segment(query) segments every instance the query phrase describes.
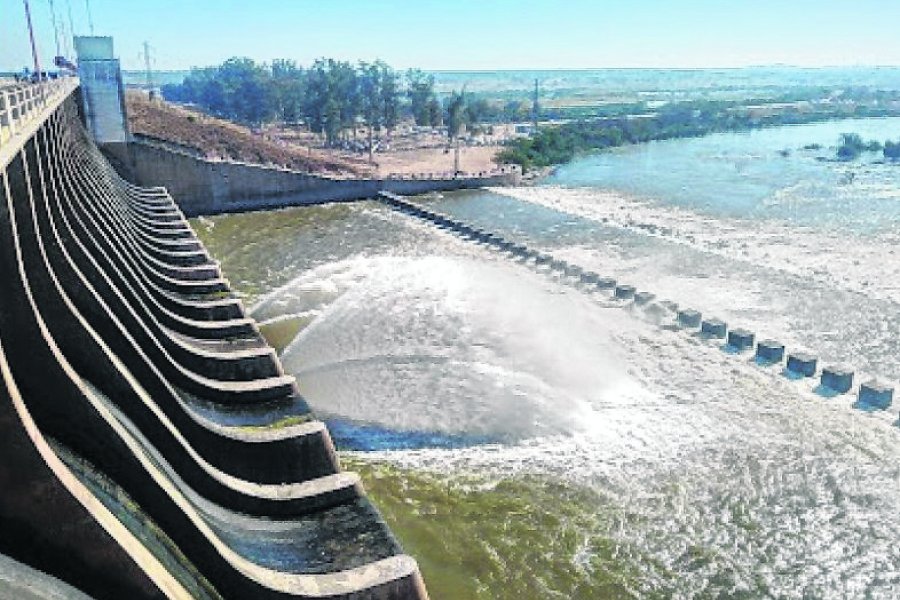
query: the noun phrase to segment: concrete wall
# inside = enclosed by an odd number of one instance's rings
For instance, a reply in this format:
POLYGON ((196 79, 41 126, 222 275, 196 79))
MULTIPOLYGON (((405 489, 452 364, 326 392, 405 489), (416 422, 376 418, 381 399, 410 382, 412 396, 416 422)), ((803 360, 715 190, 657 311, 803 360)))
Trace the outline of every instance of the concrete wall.
POLYGON ((513 185, 519 183, 520 171, 514 170, 476 177, 414 179, 334 179, 279 168, 233 162, 211 161, 146 141, 136 141, 128 143, 103 144, 103 151, 123 177, 137 185, 166 187, 184 213, 189 216, 267 209, 279 207, 372 198, 381 190, 404 195, 501 185, 513 185))

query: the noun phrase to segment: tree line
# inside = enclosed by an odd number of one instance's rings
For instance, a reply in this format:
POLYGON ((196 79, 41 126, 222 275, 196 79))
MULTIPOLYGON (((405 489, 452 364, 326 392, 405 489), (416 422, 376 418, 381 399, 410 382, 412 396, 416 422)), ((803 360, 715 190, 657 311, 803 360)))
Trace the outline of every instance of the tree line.
MULTIPOLYGON (((499 161, 521 165, 524 171, 565 163, 581 153, 654 140, 700 136, 715 132, 745 130, 769 126, 817 122, 840 117, 876 117, 894 115, 895 110, 857 105, 848 113, 845 107, 825 108, 813 111, 786 110, 764 116, 753 116, 734 101, 697 100, 669 104, 652 113, 591 120, 576 120, 556 126, 544 127, 530 137, 511 140, 498 156, 499 161)), ((884 144, 885 158, 893 158, 900 148, 897 144, 889 143, 884 144)))
MULTIPOLYGON (((401 75, 382 61, 353 63, 325 58, 319 59, 306 69, 291 60, 278 59, 269 64, 260 64, 248 58, 232 58, 217 66, 192 69, 181 84, 170 84, 162 87, 163 96, 170 101, 195 103, 213 114, 229 119, 256 125, 276 120, 287 122, 304 121, 311 130, 324 135, 328 144, 333 144, 362 121, 370 130, 393 129, 401 117, 401 75)), ((409 99, 418 124, 439 126, 441 115, 431 107, 437 102, 432 80, 418 71, 410 71, 406 76, 410 83, 409 99)))
POLYGON ((506 121, 520 117, 526 108, 517 103, 499 104, 461 92, 454 92, 441 98, 436 94, 434 76, 417 69, 398 72, 382 61, 352 63, 323 57, 305 68, 290 60, 280 59, 267 63, 258 63, 248 58, 232 58, 217 66, 192 69, 182 83, 162 86, 162 94, 167 100, 196 104, 213 115, 253 125, 276 121, 306 124, 310 130, 323 136, 327 145, 333 146, 355 134, 359 123, 368 129, 370 153, 373 133, 383 129, 390 133, 403 118, 410 118, 419 126, 445 127, 451 140, 467 127, 482 123, 506 121))
POLYGON ((885 159, 893 161, 900 160, 900 142, 895 142, 888 140, 882 144, 876 140, 872 140, 865 142, 859 134, 853 133, 842 133, 836 153, 838 159, 847 161, 855 159, 859 157, 865 152, 882 152, 885 159))

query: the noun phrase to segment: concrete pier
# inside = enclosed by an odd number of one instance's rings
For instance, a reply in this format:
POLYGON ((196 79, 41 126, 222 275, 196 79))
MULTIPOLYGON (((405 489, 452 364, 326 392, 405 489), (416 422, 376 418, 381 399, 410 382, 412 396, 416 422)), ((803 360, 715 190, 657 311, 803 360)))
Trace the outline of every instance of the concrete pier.
POLYGON ((709 337, 714 338, 725 339, 727 332, 727 324, 721 320, 716 318, 712 318, 703 321, 701 325, 701 333, 709 337))
POLYGON ((576 265, 571 264, 567 264, 565 268, 564 267, 564 272, 565 276, 570 277, 575 277, 579 278, 583 272, 582 268, 576 265))
POLYGON ((755 335, 754 333, 742 328, 738 328, 730 331, 727 337, 727 341, 728 345, 738 351, 744 351, 752 348, 754 343, 755 335))
POLYGON ((822 386, 839 393, 848 393, 852 387, 854 378, 854 373, 851 369, 841 366, 831 366, 823 369, 821 377, 821 382, 822 386))
POLYGON ((615 287, 614 296, 616 299, 623 300, 629 300, 633 298, 635 294, 636 290, 634 286, 625 284, 620 284, 615 287))
POLYGON ((591 271, 586 272, 582 273, 580 279, 583 284, 590 285, 595 285, 599 279, 600 275, 591 271))
POLYGON ((654 300, 655 295, 649 292, 645 291, 635 292, 634 299, 634 303, 639 306, 643 306, 648 304, 654 300))
POLYGON ((788 356, 786 368, 789 372, 806 377, 812 377, 816 375, 818 359, 813 355, 805 353, 793 353, 788 356))
POLYGON ((861 384, 858 397, 860 402, 880 409, 886 409, 890 407, 892 403, 894 392, 894 388, 886 384, 874 380, 861 384))
POLYGON ((692 309, 683 309, 677 312, 677 323, 684 328, 700 328, 702 316, 700 312, 692 309))
POLYGON ((756 356, 758 360, 768 363, 779 363, 783 360, 785 349, 784 345, 777 341, 768 339, 758 342, 756 356))
POLYGON ((661 307, 673 313, 677 313, 679 306, 676 302, 669 300, 660 300, 658 303, 661 307))
POLYGON ((600 277, 597 282, 597 288, 601 290, 610 290, 616 288, 616 280, 608 277, 600 277))
POLYGON ((550 268, 555 271, 563 272, 567 268, 567 264, 565 261, 558 259, 552 259, 550 262, 550 268))

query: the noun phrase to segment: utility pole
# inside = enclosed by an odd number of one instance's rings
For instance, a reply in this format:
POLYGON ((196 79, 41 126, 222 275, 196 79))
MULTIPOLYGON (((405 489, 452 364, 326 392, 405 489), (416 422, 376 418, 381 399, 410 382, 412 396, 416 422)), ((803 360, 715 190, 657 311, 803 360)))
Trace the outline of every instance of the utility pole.
POLYGON ((539 80, 535 78, 534 82, 534 86, 533 103, 532 109, 533 129, 533 133, 536 134, 538 129, 539 115, 539 80))
POLYGON ((93 37, 94 34, 94 25, 93 21, 91 8, 90 4, 90 0, 85 0, 86 10, 89 24, 90 32, 93 37))
POLYGON ((467 82, 462 88, 456 109, 456 117, 453 121, 455 149, 454 150, 454 178, 458 177, 460 170, 460 137, 464 128, 464 116, 466 104, 465 97, 467 82))
POLYGON ((40 61, 34 35, 29 4, 28 0, 23 0, 25 8, 27 22, 33 58, 34 68, 38 82, 42 79, 40 61))
POLYGON ((155 97, 152 77, 151 62, 150 48, 148 40, 143 42, 143 57, 145 62, 146 78, 148 89, 149 97, 152 101, 155 97))

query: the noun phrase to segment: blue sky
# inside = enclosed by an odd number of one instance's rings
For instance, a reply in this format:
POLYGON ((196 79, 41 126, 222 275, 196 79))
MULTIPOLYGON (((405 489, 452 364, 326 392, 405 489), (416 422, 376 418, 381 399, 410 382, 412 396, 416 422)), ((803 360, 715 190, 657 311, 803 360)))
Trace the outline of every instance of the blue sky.
MULTIPOLYGON (((116 52, 126 68, 140 68, 140 44, 147 39, 155 49, 155 68, 174 69, 218 63, 230 56, 248 56, 262 61, 285 56, 306 65, 319 55, 354 60, 381 58, 398 68, 417 66, 428 69, 656 67, 725 67, 782 63, 806 66, 845 65, 900 65, 900 0, 424 0, 90 0, 96 33, 115 37, 116 52)), ((0 69, 18 68, 31 63, 22 0, 0 0, 0 69)), ((48 62, 56 52, 48 0, 30 0, 41 54, 48 62)), ((67 8, 71 5, 75 33, 88 33, 85 0, 53 0, 58 18, 68 24, 67 8)))

